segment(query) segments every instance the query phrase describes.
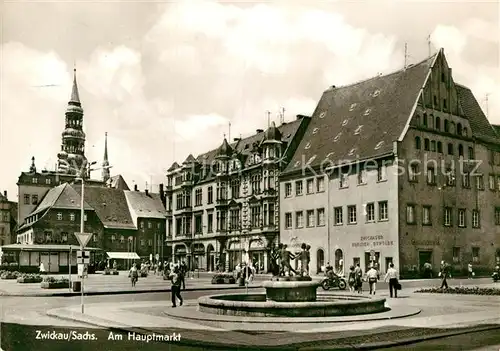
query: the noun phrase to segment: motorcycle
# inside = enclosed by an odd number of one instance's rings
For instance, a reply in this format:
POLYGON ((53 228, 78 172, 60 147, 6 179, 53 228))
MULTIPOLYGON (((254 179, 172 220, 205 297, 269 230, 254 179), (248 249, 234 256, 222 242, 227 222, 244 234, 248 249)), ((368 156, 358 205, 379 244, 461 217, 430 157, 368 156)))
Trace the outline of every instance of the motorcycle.
POLYGON ((324 290, 330 290, 328 289, 333 288, 337 287, 341 290, 345 290, 347 286, 347 282, 346 282, 345 278, 339 276, 334 274, 333 276, 328 276, 324 278, 321 282, 321 285, 324 290))
POLYGON ((496 282, 500 280, 500 276, 499 272, 493 272, 492 276, 493 282, 496 282))

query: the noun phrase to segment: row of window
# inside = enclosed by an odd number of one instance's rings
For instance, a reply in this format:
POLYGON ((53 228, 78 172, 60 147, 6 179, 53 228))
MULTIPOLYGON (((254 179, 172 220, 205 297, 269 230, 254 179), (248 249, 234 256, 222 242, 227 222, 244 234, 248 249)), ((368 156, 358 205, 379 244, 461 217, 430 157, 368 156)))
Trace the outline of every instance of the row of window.
MULTIPOLYGON (((455 124, 455 122, 445 119, 443 125, 443 129, 445 133, 449 133, 467 137, 468 135, 468 131, 467 127, 465 127, 460 123, 455 124)), ((432 114, 428 115, 427 113, 424 113, 422 118, 421 123, 425 128, 432 128, 438 131, 441 131, 441 120, 439 116, 434 117, 432 114)), ((443 107, 445 111, 447 108, 447 100, 443 98, 443 107)), ((434 103, 437 107, 437 96, 434 95, 434 103)), ((420 117, 418 114, 417 118, 420 122, 420 117)))
MULTIPOLYGON (((52 242, 53 238, 52 236, 52 232, 48 231, 45 231, 44 234, 44 238, 46 243, 52 242)), ((68 241, 68 233, 66 232, 62 232, 60 236, 60 241, 63 243, 67 243, 68 241)), ((93 234, 92 239, 93 242, 97 242, 98 241, 98 237, 97 234, 93 234)))
MULTIPOLYGON (((69 220, 72 221, 76 221, 76 217, 77 217, 75 213, 71 212, 70 214, 69 212, 69 220)), ((56 216, 57 220, 61 221, 64 217, 62 212, 58 212, 56 216)), ((145 222, 144 221, 140 221, 139 223, 140 229, 144 229, 145 228, 144 224, 145 222)), ((148 221, 147 224, 148 229, 152 229, 153 227, 153 223, 150 221, 148 221)), ((158 228, 156 229, 161 229, 161 222, 158 222, 156 226, 158 228)), ((84 214, 84 221, 87 221, 87 214, 84 214)))
MULTIPOLYGON (((388 201, 380 201, 376 204, 375 202, 368 203, 364 206, 364 211, 365 221, 368 223, 372 223, 376 221, 388 221, 388 201)), ((325 208, 320 208, 315 210, 306 210, 306 220, 305 227, 324 226, 325 224, 325 208)), ((346 206, 347 212, 347 224, 356 224, 358 220, 358 213, 356 205, 346 206)), ((343 207, 334 207, 334 225, 339 226, 344 224, 344 211, 343 207)), ((304 211, 295 211, 295 228, 304 228, 304 211)), ((285 229, 293 229, 293 219, 291 211, 290 212, 285 213, 285 229)))
MULTIPOLYGON (((24 194, 24 204, 27 205, 34 205, 38 204, 38 195, 36 194, 31 195, 29 194, 24 194)), ((32 178, 35 179, 37 178, 32 178)), ((50 180, 49 178, 48 180, 50 180)))
POLYGON ((10 223, 10 219, 11 215, 9 211, 0 211, 0 222, 5 222, 10 223))
MULTIPOLYGON (((407 224, 417 224, 417 206, 413 204, 407 204, 406 211, 406 220, 407 224)), ((456 211, 457 215, 456 220, 456 225, 461 228, 467 228, 467 214, 468 210, 464 208, 458 208, 456 211)), ((453 215, 455 211, 452 207, 445 207, 443 210, 443 225, 447 227, 452 227, 454 222, 453 215)), ((432 225, 432 206, 424 205, 422 208, 422 225, 432 225)), ((474 209, 471 211, 471 223, 473 228, 480 228, 481 222, 479 210, 474 209)), ((494 207, 494 217, 495 225, 500 225, 500 207, 494 207)))
MULTIPOLYGON (((309 228, 317 226, 325 226, 325 208, 319 208, 315 210, 314 209, 306 210, 306 221, 305 226, 309 228)), ((304 211, 295 211, 295 228, 304 228, 304 211)), ((285 229, 292 229, 293 222, 292 213, 285 213, 285 229)))
MULTIPOLYGON (((37 177, 33 177, 32 179, 31 177, 32 184, 39 184, 38 179, 37 177)), ((52 183, 50 178, 46 178, 45 180, 45 184, 47 185, 51 185, 51 183, 52 183)))
MULTIPOLYGON (((275 203, 265 203, 261 206, 250 206, 250 216, 249 221, 250 229, 264 227, 272 227, 276 225, 275 215, 276 217, 275 203)), ((242 213, 238 207, 233 209, 216 211, 215 216, 216 232, 227 231, 237 231, 242 229, 242 213)), ((203 222, 203 213, 194 214, 194 234, 202 234, 205 227, 208 233, 213 233, 214 229, 214 213, 210 212, 207 215, 207 226, 203 222)), ((177 236, 187 235, 191 235, 192 231, 193 218, 189 215, 176 216, 175 221, 176 228, 175 231, 177 236)), ((171 223, 169 220, 169 226, 168 233, 171 234, 171 223)))
MULTIPOLYGON (((461 248, 459 247, 453 247, 452 256, 453 263, 457 264, 462 262, 461 261, 462 256, 461 253, 461 248)), ((478 247, 472 247, 472 262, 475 263, 479 263, 480 259, 480 248, 478 247)))
MULTIPOLYGON (((317 193, 325 191, 325 178, 323 177, 314 178, 306 179, 306 194, 310 194, 317 193)), ((303 195, 303 180, 299 180, 295 182, 295 196, 299 196, 303 195)), ((292 183, 285 183, 285 197, 292 197, 292 183)))
MULTIPOLYGON (((216 188, 216 200, 223 200, 236 199, 240 198, 241 183, 240 179, 234 179, 229 182, 218 182, 216 188)), ((269 171, 264 174, 264 181, 262 184, 262 177, 259 173, 254 175, 250 178, 251 192, 253 194, 258 194, 262 193, 262 186, 263 184, 264 190, 275 189, 275 180, 273 171, 269 171)), ((191 207, 191 190, 187 190, 176 194, 176 208, 177 210, 188 207, 191 207)), ((203 206, 203 192, 202 187, 194 190, 195 202, 195 206, 203 206)), ((214 204, 214 190, 212 185, 207 188, 207 204, 214 204)))
MULTIPOLYGON (((424 142, 423 150, 428 151, 442 153, 444 152, 442 142, 440 141, 431 140, 425 137, 424 142)), ((446 151, 448 155, 454 155, 455 151, 453 143, 448 143, 446 151)), ((415 148, 418 150, 422 150, 421 139, 418 135, 415 138, 415 148)), ((473 147, 468 147, 468 159, 472 160, 475 159, 475 155, 473 147)), ((464 157, 464 148, 462 144, 458 144, 458 157, 464 157)))
MULTIPOLYGON (((468 173, 463 173, 461 184, 463 189, 471 189, 471 177, 474 177, 474 187, 478 190, 485 190, 484 179, 484 175, 480 174, 472 176, 468 173)), ((488 183, 490 191, 500 191, 500 175, 490 174, 488 178, 488 183)), ((449 168, 444 173, 446 180, 445 184, 447 187, 456 186, 456 180, 455 169, 449 168)), ((427 185, 437 185, 437 174, 435 168, 431 167, 427 167, 426 178, 427 185)), ((410 182, 418 182, 418 177, 420 173, 419 166, 416 164, 410 164, 408 175, 410 182)))

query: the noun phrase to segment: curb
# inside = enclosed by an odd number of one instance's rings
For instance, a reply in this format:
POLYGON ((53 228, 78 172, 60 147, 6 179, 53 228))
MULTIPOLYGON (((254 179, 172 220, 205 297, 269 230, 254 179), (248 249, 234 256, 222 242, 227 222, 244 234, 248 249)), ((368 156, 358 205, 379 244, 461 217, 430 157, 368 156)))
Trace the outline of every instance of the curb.
MULTIPOLYGON (((500 329, 500 325, 488 325, 484 326, 478 326, 464 327, 464 330, 437 333, 425 336, 412 337, 395 341, 376 342, 364 344, 343 344, 328 346, 329 345, 315 346, 299 346, 309 343, 313 343, 314 341, 297 342, 273 346, 269 345, 246 345, 228 344, 216 342, 204 341, 183 338, 179 345, 192 347, 215 348, 224 350, 237 348, 239 350, 281 350, 285 351, 290 350, 299 351, 332 350, 348 350, 352 349, 359 350, 373 350, 413 344, 426 341, 466 334, 500 329)), ((109 323, 114 321, 104 320, 100 323, 94 319, 94 321, 89 321, 95 317, 86 318, 84 321, 69 317, 47 311, 46 315, 63 320, 78 322, 91 326, 126 332, 133 332, 144 335, 156 332, 153 329, 147 328, 128 326, 110 326, 109 323)), ((321 344, 330 341, 338 340, 340 338, 333 338, 329 340, 321 340, 321 344)))
POLYGON ((298 347, 297 350, 303 351, 328 350, 332 351, 337 350, 355 349, 356 350, 373 350, 393 347, 400 346, 404 346, 426 341, 467 334, 500 329, 500 325, 489 325, 482 327, 465 327, 464 330, 438 333, 434 334, 402 339, 394 341, 377 342, 362 344, 354 344, 336 345, 331 347, 325 346, 298 347))
MULTIPOLYGON (((170 293, 172 289, 168 288, 163 289, 145 290, 133 290, 111 291, 96 291, 84 292, 84 296, 114 295, 140 294, 145 293, 170 293)), ((40 293, 26 294, 20 293, 16 294, 0 292, 0 296, 35 297, 66 297, 81 296, 81 292, 49 293, 40 293)), ((226 285, 220 286, 215 285, 218 287, 207 287, 191 288, 187 288, 181 291, 214 291, 223 290, 246 289, 246 287, 236 286, 228 286, 226 285)), ((252 289, 262 288, 262 285, 254 285, 247 288, 252 289)))

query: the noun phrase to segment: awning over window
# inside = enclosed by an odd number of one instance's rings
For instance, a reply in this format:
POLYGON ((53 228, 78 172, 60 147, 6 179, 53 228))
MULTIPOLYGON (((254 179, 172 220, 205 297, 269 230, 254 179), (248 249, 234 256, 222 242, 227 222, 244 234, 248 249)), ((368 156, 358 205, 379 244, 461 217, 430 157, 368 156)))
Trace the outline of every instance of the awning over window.
POLYGON ((140 257, 134 252, 107 252, 107 256, 111 259, 140 259, 140 257))

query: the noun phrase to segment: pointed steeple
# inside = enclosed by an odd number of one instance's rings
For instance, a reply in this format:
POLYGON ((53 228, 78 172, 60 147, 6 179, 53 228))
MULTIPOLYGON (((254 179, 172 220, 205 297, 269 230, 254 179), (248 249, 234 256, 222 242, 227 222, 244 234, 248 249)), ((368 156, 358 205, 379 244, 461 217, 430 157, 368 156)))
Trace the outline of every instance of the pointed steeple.
POLYGON ((108 157, 107 140, 107 132, 105 132, 105 142, 104 153, 104 157, 102 165, 103 168, 102 173, 102 177, 104 182, 107 182, 110 178, 110 174, 108 157))
POLYGON ((78 106, 82 105, 81 104, 80 100, 79 95, 78 87, 76 79, 76 66, 74 69, 74 76, 72 90, 70 101, 70 103, 73 103, 77 105, 78 106))

